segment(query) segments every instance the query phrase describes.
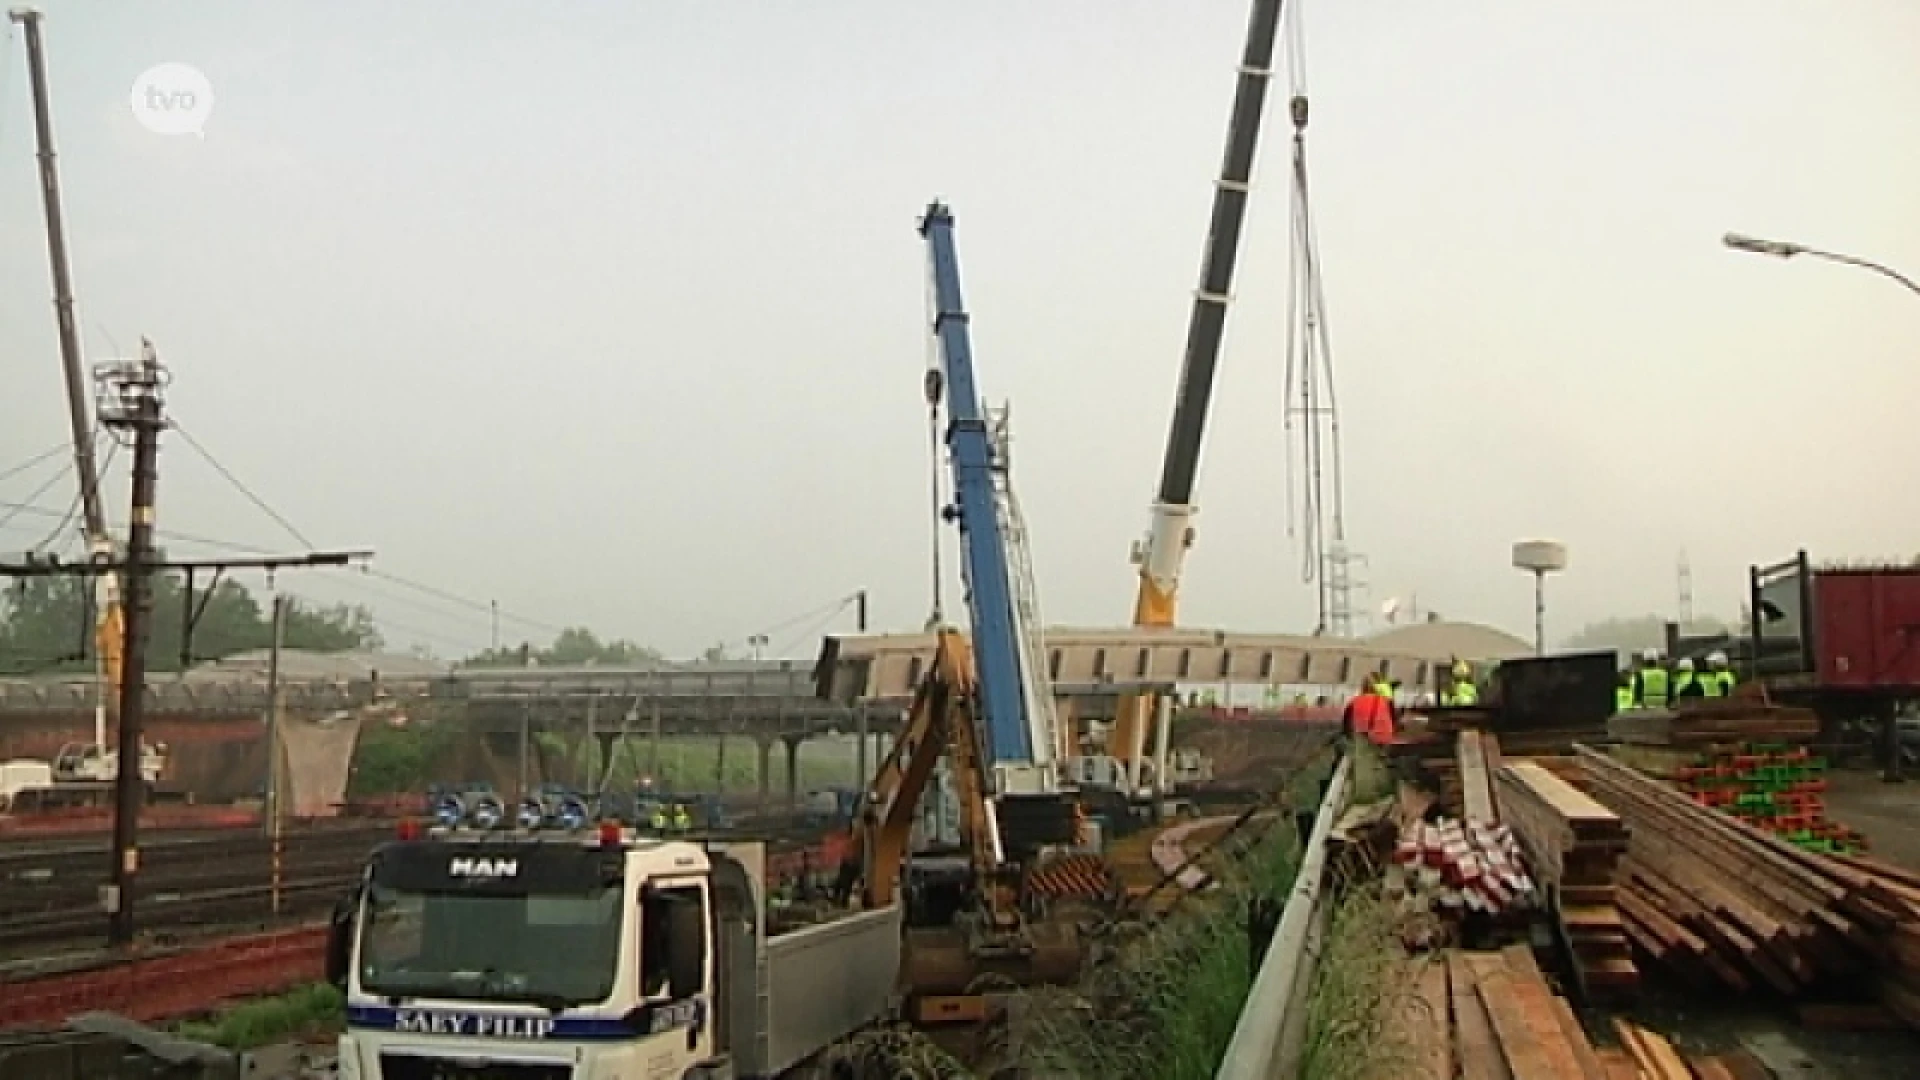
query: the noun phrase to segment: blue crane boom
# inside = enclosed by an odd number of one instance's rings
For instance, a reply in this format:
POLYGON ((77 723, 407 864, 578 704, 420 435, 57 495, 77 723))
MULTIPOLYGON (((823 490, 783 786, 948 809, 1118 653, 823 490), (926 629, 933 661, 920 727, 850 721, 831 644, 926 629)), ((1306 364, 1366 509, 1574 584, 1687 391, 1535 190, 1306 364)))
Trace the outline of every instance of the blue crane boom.
POLYGON ((963 550, 979 700, 989 741, 988 766, 1030 764, 1035 754, 1023 704, 1025 676, 1017 632, 1007 545, 998 512, 993 475, 993 446, 976 382, 953 233, 953 217, 948 207, 937 200, 929 205, 918 226, 929 248, 934 294, 933 326, 943 363, 948 423, 945 438, 949 450, 963 550))

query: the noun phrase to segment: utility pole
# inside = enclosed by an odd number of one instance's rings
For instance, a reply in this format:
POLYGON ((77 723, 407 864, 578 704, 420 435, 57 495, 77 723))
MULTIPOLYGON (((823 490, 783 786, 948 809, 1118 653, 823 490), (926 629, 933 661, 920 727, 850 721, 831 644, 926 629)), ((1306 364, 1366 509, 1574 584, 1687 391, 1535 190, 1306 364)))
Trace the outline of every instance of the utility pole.
POLYGON ((150 575, 153 552, 159 437, 165 425, 163 406, 164 373, 151 342, 143 340, 140 361, 106 369, 100 413, 102 424, 119 433, 131 429, 134 446, 130 524, 125 576, 126 584, 122 679, 120 688, 111 877, 106 906, 110 917, 109 944, 117 948, 131 945, 134 934, 134 893, 139 865, 137 830, 145 792, 142 768, 142 728, 146 682, 146 640, 152 599, 150 575))
POLYGON ((497 655, 500 648, 500 640, 499 631, 500 625, 498 600, 489 602, 491 621, 491 642, 490 646, 491 652, 497 655))
POLYGON ((283 843, 283 758, 281 738, 283 712, 281 659, 288 602, 286 596, 276 590, 273 597, 268 683, 267 738, 267 788, 264 803, 265 825, 270 842, 270 911, 277 916, 282 909, 284 856, 283 843))
POLYGON ((288 597, 276 591, 272 603, 272 615, 268 673, 268 707, 266 719, 267 762, 265 796, 265 821, 270 835, 277 835, 281 815, 282 781, 281 755, 282 691, 281 659, 288 597))

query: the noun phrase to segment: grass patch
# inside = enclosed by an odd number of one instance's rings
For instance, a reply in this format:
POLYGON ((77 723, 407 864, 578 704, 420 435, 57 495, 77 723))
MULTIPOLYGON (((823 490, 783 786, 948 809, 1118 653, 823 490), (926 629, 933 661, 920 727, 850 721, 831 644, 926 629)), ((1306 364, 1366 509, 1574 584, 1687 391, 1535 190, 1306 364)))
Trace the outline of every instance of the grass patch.
POLYGON ((254 1049, 280 1042, 329 1034, 342 1027, 345 1019, 344 996, 329 984, 311 984, 280 996, 249 1001, 208 1019, 183 1023, 176 1029, 181 1036, 238 1051, 254 1049))
POLYGON ((1308 997, 1307 1027, 1300 1074, 1303 1080, 1377 1080, 1418 1075, 1412 1045, 1395 1020, 1407 988, 1401 983, 1406 967, 1394 909, 1382 895, 1376 880, 1342 890, 1336 903, 1308 997))
POLYGON ((1292 883, 1299 852, 1290 817, 1280 816, 1249 843, 1233 846, 1211 869, 1223 887, 1214 893, 1195 899, 1127 945, 1076 990, 1040 989, 1029 991, 1009 1048, 1027 1068, 1041 1075, 1084 1078, 1152 1077, 1156 1080, 1208 1080, 1215 1075, 1251 984, 1254 964, 1249 951, 1248 908, 1255 896, 1283 896, 1292 883))

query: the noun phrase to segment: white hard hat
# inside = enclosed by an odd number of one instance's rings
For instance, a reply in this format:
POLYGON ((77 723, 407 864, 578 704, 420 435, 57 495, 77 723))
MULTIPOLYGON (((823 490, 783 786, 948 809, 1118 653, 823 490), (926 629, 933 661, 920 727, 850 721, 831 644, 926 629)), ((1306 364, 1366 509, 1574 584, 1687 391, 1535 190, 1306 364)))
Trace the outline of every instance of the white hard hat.
POLYGON ((1645 662, 1652 663, 1658 661, 1660 657, 1660 650, 1653 648, 1648 648, 1642 652, 1642 658, 1645 662))
POLYGON ((1725 653, 1721 651, 1713 651, 1708 658, 1708 663, 1714 667, 1724 667, 1728 664, 1728 659, 1725 653))
POLYGON ((1679 670, 1684 671, 1692 671, 1694 668, 1694 661, 1690 658, 1682 658, 1678 663, 1679 670))

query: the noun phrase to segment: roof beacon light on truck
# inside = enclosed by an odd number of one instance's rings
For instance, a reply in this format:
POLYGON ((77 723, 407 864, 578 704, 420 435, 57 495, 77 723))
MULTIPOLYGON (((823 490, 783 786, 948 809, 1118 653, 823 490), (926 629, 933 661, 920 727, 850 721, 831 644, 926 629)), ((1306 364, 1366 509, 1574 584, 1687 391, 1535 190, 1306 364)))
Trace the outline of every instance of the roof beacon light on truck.
POLYGON ((592 810, 584 799, 574 795, 569 795, 559 798, 553 812, 553 817, 561 827, 571 831, 584 828, 594 816, 592 810))
POLYGON ((539 796, 529 796, 520 801, 516 814, 516 824, 522 829, 530 831, 546 828, 575 832, 583 829, 593 820, 595 815, 587 800, 576 794, 547 793, 539 796))
POLYGON ((497 796, 486 792, 468 794, 450 793, 441 796, 433 803, 432 814, 436 826, 449 829, 467 826, 484 830, 498 828, 506 818, 506 807, 497 796))
POLYGON ((491 830, 500 827, 506 818, 507 813, 506 806, 498 797, 488 793, 483 793, 476 796, 471 800, 468 811, 468 820, 471 825, 482 830, 491 830))

